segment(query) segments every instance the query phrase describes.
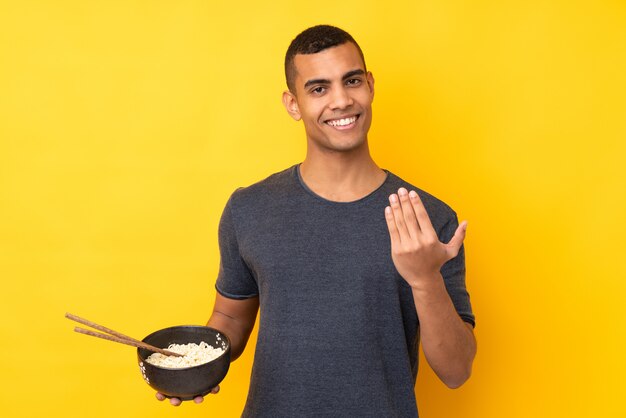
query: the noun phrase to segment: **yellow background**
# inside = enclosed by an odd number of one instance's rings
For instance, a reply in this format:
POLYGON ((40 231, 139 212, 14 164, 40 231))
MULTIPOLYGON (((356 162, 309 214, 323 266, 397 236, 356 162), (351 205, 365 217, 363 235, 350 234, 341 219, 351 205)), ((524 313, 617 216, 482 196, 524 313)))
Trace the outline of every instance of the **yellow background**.
POLYGON ((75 334, 63 315, 67 310, 139 338, 168 325, 206 322, 212 305, 218 261, 216 232, 221 210, 233 188, 253 183, 304 158, 304 131, 282 109, 283 55, 292 37, 310 25, 330 22, 355 35, 376 78, 375 117, 369 140, 377 162, 444 200, 468 221, 468 286, 477 318, 478 355, 471 380, 459 390, 446 390, 422 360, 416 392, 423 417, 624 417, 626 266, 624 259, 626 196, 626 4, 623 0, 415 1, 346 2, 332 1, 211 2, 207 1, 2 1, 0 5, 0 236, 1 314, 0 415, 4 417, 94 417, 237 416, 245 401, 253 350, 233 364, 220 393, 200 405, 186 404, 177 409, 157 401, 136 367, 134 349, 75 334))

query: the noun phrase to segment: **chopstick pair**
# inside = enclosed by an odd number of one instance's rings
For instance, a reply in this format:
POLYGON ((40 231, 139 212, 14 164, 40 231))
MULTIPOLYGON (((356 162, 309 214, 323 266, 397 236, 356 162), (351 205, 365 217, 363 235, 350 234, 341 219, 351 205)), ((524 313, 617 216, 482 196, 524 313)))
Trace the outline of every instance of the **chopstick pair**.
POLYGON ((100 331, 105 333, 100 333, 79 327, 75 327, 74 331, 83 334, 96 337, 115 342, 132 346, 146 349, 150 351, 159 353, 170 356, 175 356, 180 357, 184 355, 160 348, 159 348, 125 335, 113 330, 66 312, 65 317, 76 322, 86 325, 100 331))

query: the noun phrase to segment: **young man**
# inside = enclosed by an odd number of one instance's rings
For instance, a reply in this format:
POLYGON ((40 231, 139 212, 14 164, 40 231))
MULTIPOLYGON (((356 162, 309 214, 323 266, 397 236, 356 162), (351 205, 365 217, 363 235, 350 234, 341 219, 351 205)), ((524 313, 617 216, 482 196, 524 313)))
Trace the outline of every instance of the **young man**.
POLYGON ((251 186, 235 191, 226 205, 219 227, 221 258, 215 305, 208 325, 223 331, 231 340, 234 359, 243 351, 260 308, 258 339, 248 397, 243 417, 363 416, 418 416, 414 391, 420 340, 428 363, 444 383, 453 389, 469 378, 476 348, 473 332, 474 319, 465 285, 463 241, 467 223, 458 224, 455 212, 439 200, 377 166, 369 154, 367 135, 371 122, 375 80, 366 67, 360 47, 349 34, 335 27, 318 26, 307 29, 295 38, 286 53, 285 68, 289 90, 283 93, 283 102, 289 115, 304 124, 307 142, 306 160, 251 186))

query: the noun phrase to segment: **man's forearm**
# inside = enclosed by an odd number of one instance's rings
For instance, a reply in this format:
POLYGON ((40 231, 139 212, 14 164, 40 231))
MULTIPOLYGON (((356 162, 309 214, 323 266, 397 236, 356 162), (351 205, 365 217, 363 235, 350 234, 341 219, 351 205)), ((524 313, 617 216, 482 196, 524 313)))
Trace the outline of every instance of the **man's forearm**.
POLYGON ((227 336, 231 344, 231 361, 233 361, 239 357, 244 350, 251 332, 247 330, 236 319, 218 311, 214 311, 206 325, 208 326, 217 329, 227 336))
POLYGON ((441 275, 437 273, 438 277, 422 281, 422 283, 428 283, 428 287, 413 288, 413 296, 420 324, 420 338, 426 359, 439 378, 449 387, 454 388, 461 386, 470 376, 473 362, 476 352, 476 343, 471 325, 463 321, 457 313, 447 292, 441 275))
POLYGON ((258 311, 259 303, 258 298, 251 298, 242 300, 230 299, 223 296, 217 293, 215 303, 212 314, 207 325, 221 331, 229 338, 231 345, 231 361, 237 359, 242 353, 253 329, 258 311))

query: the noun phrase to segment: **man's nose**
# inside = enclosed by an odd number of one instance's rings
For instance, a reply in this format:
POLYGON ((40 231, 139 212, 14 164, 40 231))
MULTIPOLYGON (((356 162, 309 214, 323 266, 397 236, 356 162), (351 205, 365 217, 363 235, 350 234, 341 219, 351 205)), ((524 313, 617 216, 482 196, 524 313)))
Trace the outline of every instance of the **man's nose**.
POLYGON ((332 109, 345 109, 353 104, 353 100, 346 88, 340 87, 342 88, 337 88, 332 90, 331 100, 330 107, 332 109))

